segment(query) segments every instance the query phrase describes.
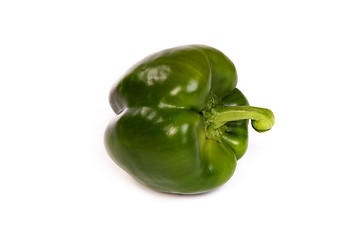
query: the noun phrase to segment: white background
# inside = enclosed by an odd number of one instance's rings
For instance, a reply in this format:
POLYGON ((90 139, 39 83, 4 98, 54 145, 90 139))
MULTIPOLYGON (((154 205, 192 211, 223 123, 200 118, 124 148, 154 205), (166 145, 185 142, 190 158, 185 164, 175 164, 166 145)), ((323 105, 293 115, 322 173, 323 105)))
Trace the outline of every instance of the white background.
POLYGON ((322 1, 318 0, 288 1, 186 1, 36 1, 1 1, 0 6, 0 239, 250 239, 360 239, 360 128, 359 124, 360 36, 360 12, 359 1, 322 1), (131 65, 151 53, 165 48, 192 43, 206 44, 222 50, 237 66, 239 78, 238 87, 244 92, 252 105, 272 109, 276 117, 275 127, 267 133, 259 134, 250 129, 250 144, 246 155, 239 160, 236 172, 229 182, 214 192, 196 196, 177 196, 157 193, 140 186, 112 162, 106 153, 103 144, 103 130, 114 115, 108 103, 108 94, 112 85, 131 65))

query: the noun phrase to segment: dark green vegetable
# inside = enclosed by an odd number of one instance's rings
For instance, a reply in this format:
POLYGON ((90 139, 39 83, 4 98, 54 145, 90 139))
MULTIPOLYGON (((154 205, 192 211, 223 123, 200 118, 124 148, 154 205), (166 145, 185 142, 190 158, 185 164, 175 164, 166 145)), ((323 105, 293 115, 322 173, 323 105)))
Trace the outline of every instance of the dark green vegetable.
POLYGON ((237 75, 233 63, 221 52, 213 48, 202 45, 188 45, 161 51, 147 57, 132 67, 112 89, 110 95, 110 104, 117 115, 105 130, 105 144, 108 154, 118 165, 139 182, 155 190, 162 192, 185 194, 193 194, 206 192, 221 186, 230 179, 235 169, 237 159, 241 158, 247 149, 248 141, 248 119, 250 119, 254 129, 260 133, 268 130, 274 125, 274 115, 270 110, 248 106, 248 101, 240 90, 236 89, 237 75))

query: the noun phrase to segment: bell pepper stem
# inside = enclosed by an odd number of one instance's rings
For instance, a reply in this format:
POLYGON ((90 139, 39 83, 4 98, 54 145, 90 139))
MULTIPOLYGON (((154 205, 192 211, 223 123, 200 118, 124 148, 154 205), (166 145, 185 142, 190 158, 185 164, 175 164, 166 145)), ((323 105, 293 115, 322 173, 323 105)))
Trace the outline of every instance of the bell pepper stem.
POLYGON ((261 108, 249 106, 228 106, 224 107, 216 107, 211 110, 212 116, 211 123, 212 121, 212 128, 215 129, 219 128, 228 122, 249 119, 251 119, 251 123, 254 129, 258 132, 264 132, 270 130, 275 123, 275 119, 274 115, 271 110, 265 108, 261 108))

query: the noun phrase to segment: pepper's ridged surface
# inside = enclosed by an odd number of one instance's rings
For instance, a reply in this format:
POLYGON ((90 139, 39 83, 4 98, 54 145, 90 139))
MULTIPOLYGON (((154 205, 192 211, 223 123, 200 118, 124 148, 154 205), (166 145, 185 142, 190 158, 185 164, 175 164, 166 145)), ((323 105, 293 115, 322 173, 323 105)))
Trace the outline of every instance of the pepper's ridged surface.
POLYGON ((221 52, 213 48, 202 45, 189 45, 162 51, 149 56, 132 67, 113 87, 110 94, 110 102, 114 112, 118 114, 108 126, 105 133, 105 146, 111 158, 124 170, 141 183, 155 190, 169 193, 192 194, 206 192, 222 185, 232 176, 236 166, 236 161, 246 152, 248 135, 247 129, 248 119, 232 120, 214 128, 216 120, 212 117, 215 110, 230 107, 248 106, 248 102, 243 94, 236 88, 237 80, 236 70, 232 62, 221 52))

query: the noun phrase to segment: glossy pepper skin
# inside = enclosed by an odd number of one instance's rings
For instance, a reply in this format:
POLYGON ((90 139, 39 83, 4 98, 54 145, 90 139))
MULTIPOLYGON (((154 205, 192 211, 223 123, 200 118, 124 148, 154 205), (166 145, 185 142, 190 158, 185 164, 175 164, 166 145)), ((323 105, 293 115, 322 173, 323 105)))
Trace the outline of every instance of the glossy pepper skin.
POLYGON ((112 108, 117 115, 110 123, 105 131, 105 145, 108 153, 115 162, 130 175, 139 182, 157 191, 170 193, 185 194, 196 194, 210 191, 222 185, 230 179, 234 172, 237 160, 242 157, 248 146, 248 119, 252 119, 252 124, 256 131, 262 132, 269 130, 274 123, 274 116, 270 110, 261 108, 249 107, 247 100, 240 90, 236 89, 237 79, 236 70, 233 63, 219 50, 203 45, 188 45, 164 50, 150 55, 135 65, 115 84, 110 93, 110 103, 112 108))

